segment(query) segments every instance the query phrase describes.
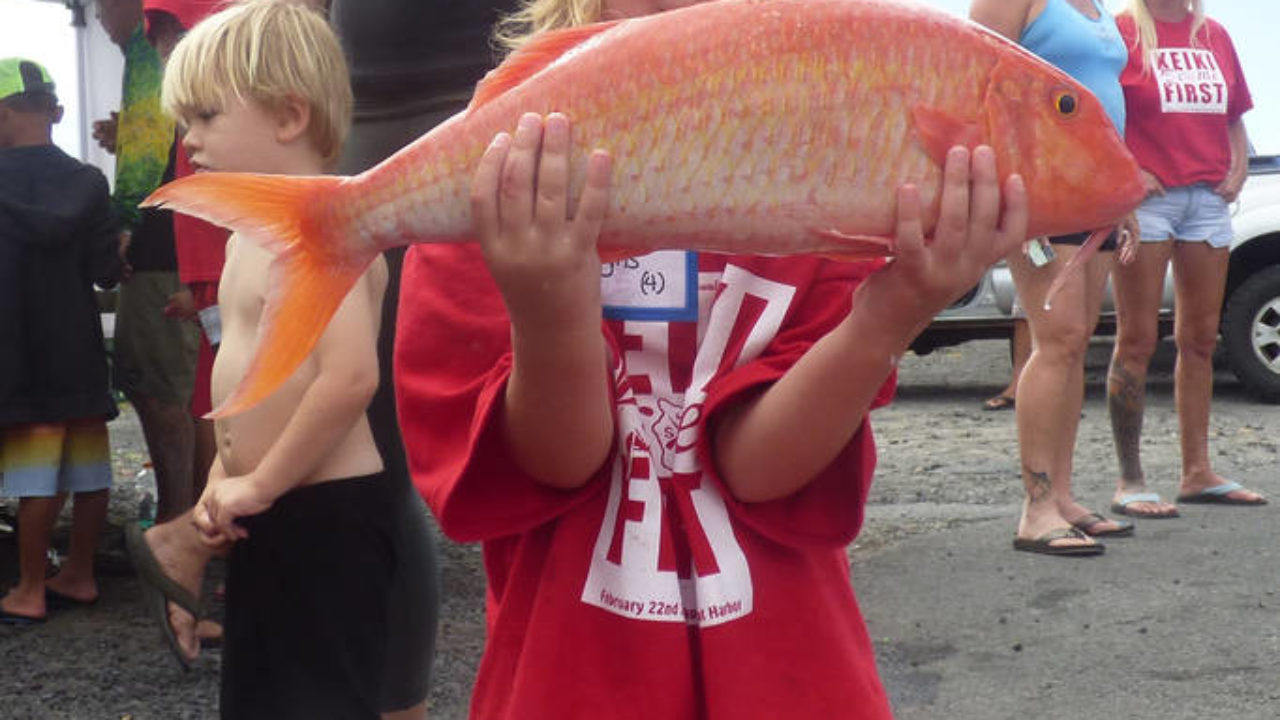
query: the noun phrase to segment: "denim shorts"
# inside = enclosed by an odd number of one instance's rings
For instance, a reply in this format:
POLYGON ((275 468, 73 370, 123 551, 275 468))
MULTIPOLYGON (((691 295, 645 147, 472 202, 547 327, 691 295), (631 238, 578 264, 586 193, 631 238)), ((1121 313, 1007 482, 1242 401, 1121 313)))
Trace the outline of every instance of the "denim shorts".
POLYGON ((1183 241, 1206 242, 1213 248, 1229 247, 1233 237, 1229 204, 1207 184, 1199 183, 1188 186, 1167 188, 1165 194, 1148 197, 1136 210, 1142 242, 1160 242, 1172 239, 1183 241))

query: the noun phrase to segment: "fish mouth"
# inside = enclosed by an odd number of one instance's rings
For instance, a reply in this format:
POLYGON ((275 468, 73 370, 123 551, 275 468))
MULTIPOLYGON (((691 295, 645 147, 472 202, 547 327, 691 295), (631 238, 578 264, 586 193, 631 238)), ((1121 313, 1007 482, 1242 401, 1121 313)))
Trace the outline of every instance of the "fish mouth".
POLYGON ((1126 184, 1123 188, 1119 188, 1111 197, 1111 201, 1107 204, 1108 215, 1117 218, 1117 222, 1121 221, 1138 207, 1146 197, 1146 190, 1140 180, 1126 184))

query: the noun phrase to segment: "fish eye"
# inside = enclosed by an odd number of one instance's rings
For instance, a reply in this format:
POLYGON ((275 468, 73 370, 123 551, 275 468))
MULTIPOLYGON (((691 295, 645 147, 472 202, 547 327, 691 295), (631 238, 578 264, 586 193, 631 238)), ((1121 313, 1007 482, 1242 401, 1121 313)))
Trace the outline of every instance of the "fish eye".
POLYGON ((1054 107, 1063 117, 1070 117, 1075 114, 1079 106, 1077 98, 1073 93, 1066 91, 1058 91, 1054 97, 1054 107))

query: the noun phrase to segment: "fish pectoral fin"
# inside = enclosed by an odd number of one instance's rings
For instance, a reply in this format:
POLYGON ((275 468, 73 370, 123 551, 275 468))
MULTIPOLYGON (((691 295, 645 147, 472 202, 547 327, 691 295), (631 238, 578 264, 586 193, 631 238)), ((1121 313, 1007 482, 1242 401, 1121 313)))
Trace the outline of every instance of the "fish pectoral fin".
POLYGON ((478 84, 466 112, 470 112, 517 86, 553 62, 571 49, 622 22, 621 19, 576 27, 539 33, 512 54, 496 68, 489 72, 478 84))
POLYGON ((292 247, 279 253, 270 267, 269 289, 259 325, 259 343, 246 373, 231 394, 206 417, 215 418, 230 416, 252 407, 273 392, 293 374, 312 350, 349 291, 376 256, 353 258, 338 264, 319 254, 310 253, 301 247, 292 247))
POLYGON ((856 261, 889 257, 895 254, 894 240, 888 237, 862 234, 849 234, 833 228, 810 229, 809 231, 825 241, 837 243, 840 247, 835 250, 823 253, 823 257, 843 261, 856 261))
POLYGON ((982 143, 983 139, 981 128, 975 122, 962 120, 936 108, 924 106, 916 106, 911 111, 918 137, 926 153, 940 167, 944 165, 947 154, 951 148, 958 145, 971 148, 982 143))

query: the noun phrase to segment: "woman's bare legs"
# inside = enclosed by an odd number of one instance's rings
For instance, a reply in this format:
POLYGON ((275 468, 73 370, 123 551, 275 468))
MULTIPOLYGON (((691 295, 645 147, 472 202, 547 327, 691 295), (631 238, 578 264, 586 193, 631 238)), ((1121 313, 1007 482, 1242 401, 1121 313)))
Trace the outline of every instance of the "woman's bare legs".
MULTIPOLYGON (((1083 399, 1083 377, 1084 355, 1096 324, 1105 282, 1112 260, 1109 251, 1092 259, 1083 271, 1067 281, 1049 310, 1044 309, 1045 294, 1056 273, 1032 267, 1025 257, 1017 255, 1008 259, 1029 321, 1033 348, 1018 383, 1016 408, 1022 477, 1026 494, 1017 536, 1026 539, 1038 538, 1051 531, 1067 528, 1091 512, 1076 502, 1071 491, 1072 458, 1083 399)), ((1053 267, 1059 270, 1080 248, 1057 244, 1058 258, 1053 267)), ((1085 546, 1095 544, 1089 540, 1066 538, 1052 542, 1053 547, 1085 546)))
POLYGON ((1031 352, 1031 335, 1026 318, 1019 317, 1014 319, 1010 339, 1010 349, 1011 371, 1009 383, 998 394, 984 401, 984 408, 988 410, 1000 410, 1005 409, 1014 404, 1019 379, 1031 352))
MULTIPOLYGON (((1213 385, 1212 359, 1216 344, 1229 257, 1228 248, 1213 248, 1205 242, 1176 242, 1171 243, 1176 296, 1175 331, 1177 354, 1174 379, 1175 401, 1179 424, 1182 466, 1178 495, 1192 495, 1229 481, 1213 472, 1210 463, 1208 444, 1208 428, 1213 385)), ((1256 493, 1241 489, 1226 495, 1238 500, 1256 501, 1262 498, 1256 493)))
MULTIPOLYGON (((1114 501, 1119 502, 1124 496, 1148 492, 1140 457, 1140 445, 1145 403, 1147 372, 1159 338, 1158 319, 1165 277, 1172 252, 1172 242, 1142 243, 1135 260, 1130 265, 1118 265, 1112 273, 1117 313, 1117 329, 1107 383, 1109 416, 1120 469, 1114 501)), ((1176 515, 1177 509, 1173 504, 1161 502, 1129 502, 1125 507, 1129 515, 1155 517, 1176 515)))

